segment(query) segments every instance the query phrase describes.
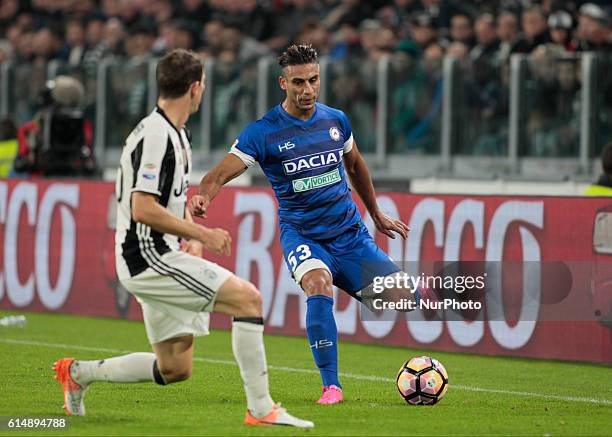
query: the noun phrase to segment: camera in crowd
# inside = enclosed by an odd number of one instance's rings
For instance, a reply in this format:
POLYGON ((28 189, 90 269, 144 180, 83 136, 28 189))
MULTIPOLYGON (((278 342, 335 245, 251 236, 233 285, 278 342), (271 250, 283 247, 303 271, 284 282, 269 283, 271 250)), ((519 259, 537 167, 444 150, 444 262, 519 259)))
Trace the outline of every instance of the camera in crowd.
POLYGON ((19 128, 18 136, 19 142, 19 153, 15 160, 14 167, 16 171, 49 176, 83 176, 96 174, 97 168, 93 154, 93 130, 91 122, 86 120, 82 107, 85 93, 84 88, 80 81, 70 76, 59 76, 52 80, 48 81, 39 96, 40 109, 33 119, 19 128))

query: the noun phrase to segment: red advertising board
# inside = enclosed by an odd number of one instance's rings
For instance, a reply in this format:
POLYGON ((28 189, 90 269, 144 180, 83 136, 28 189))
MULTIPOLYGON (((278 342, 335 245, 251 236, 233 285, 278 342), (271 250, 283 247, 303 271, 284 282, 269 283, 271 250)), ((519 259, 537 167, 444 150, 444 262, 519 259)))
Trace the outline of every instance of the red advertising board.
MULTIPOLYGON (((426 320, 420 311, 397 313, 395 320, 362 321, 358 303, 339 291, 335 300, 336 319, 341 338, 352 341, 475 353, 612 363, 612 338, 610 324, 603 323, 612 310, 612 199, 597 198, 489 196, 436 196, 384 193, 378 196, 379 205, 388 214, 407 222, 411 229, 407 240, 391 240, 376 233, 377 242, 394 259, 415 262, 443 260, 532 261, 564 261, 587 262, 593 266, 589 281, 574 281, 572 292, 594 317, 582 320, 542 320, 533 305, 513 320, 490 320, 464 321, 442 312, 440 320, 426 320), (524 316, 530 310, 535 316, 524 316)), ((140 308, 117 282, 114 263, 114 185, 109 183, 41 180, 4 180, 0 185, 0 308, 141 319, 140 308)), ((263 294, 267 332, 304 336, 305 301, 299 288, 293 281, 283 260, 279 242, 275 200, 271 189, 225 188, 214 201, 208 212, 206 225, 226 228, 233 236, 232 256, 209 256, 213 260, 255 283, 263 294)), ((224 317, 213 317, 213 326, 226 329, 230 321, 224 317)), ((364 214, 365 225, 373 232, 372 221, 364 214)), ((520 297, 521 291, 519 286, 513 293, 520 297)))

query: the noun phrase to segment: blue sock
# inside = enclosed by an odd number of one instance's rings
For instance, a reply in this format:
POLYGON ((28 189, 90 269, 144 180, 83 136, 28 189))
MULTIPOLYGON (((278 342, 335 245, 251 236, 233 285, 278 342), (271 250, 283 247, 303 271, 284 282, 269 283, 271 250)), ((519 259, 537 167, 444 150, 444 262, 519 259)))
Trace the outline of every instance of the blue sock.
POLYGON ((335 385, 341 388, 338 378, 337 329, 333 313, 333 298, 323 295, 314 295, 307 298, 306 328, 310 346, 315 362, 320 370, 323 386, 335 385))

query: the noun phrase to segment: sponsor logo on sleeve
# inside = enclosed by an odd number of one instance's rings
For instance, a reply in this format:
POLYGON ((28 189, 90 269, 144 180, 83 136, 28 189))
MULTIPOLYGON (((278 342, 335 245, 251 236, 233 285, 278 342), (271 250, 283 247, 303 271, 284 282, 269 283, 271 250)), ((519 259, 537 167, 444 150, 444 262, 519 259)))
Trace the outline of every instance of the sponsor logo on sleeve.
POLYGON ((156 179, 157 176, 155 174, 149 173, 143 173, 143 178, 148 180, 152 180, 156 179))

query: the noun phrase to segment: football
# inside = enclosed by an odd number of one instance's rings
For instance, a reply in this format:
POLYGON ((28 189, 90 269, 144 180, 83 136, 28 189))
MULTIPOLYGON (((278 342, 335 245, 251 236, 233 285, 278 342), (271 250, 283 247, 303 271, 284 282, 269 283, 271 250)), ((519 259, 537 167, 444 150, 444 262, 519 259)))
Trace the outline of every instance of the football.
POLYGON ((398 373, 396 381, 399 392, 402 397, 408 404, 415 405, 433 405, 440 401, 446 393, 448 386, 448 374, 445 368, 440 362, 433 358, 425 356, 419 356, 411 359, 403 364, 398 373))

